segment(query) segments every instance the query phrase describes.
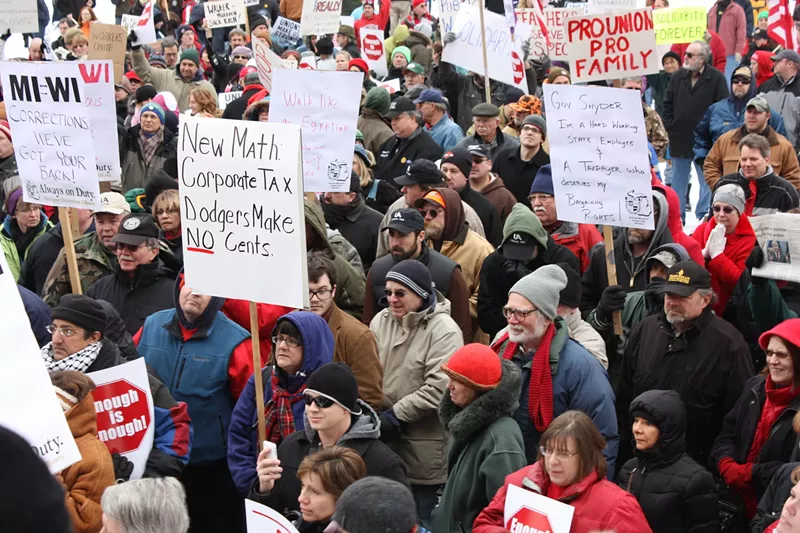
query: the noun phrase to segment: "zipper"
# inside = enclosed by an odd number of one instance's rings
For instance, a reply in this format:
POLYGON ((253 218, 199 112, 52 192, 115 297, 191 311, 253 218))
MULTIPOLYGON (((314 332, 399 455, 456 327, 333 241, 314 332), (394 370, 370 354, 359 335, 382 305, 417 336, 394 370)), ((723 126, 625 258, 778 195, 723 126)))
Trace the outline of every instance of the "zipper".
POLYGON ((175 385, 175 389, 176 391, 179 387, 183 372, 187 363, 188 359, 189 358, 184 358, 181 364, 180 368, 175 385))

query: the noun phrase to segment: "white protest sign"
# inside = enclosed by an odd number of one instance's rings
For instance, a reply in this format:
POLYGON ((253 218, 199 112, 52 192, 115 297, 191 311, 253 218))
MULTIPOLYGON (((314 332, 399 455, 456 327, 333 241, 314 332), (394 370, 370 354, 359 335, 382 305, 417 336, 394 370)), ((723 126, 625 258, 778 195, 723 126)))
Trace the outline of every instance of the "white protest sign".
MULTIPOLYGON (((523 63, 522 42, 528 39, 531 33, 531 26, 517 24, 516 31, 517 38, 512 43, 509 30, 504 16, 485 10, 484 15, 485 31, 487 44, 488 74, 490 78, 519 88, 527 94, 528 90, 523 63)), ((452 31, 457 35, 457 39, 444 48, 442 60, 480 74, 484 73, 482 42, 478 8, 464 3, 460 8, 452 31)))
POLYGON ((551 60, 567 61, 569 57, 567 47, 567 41, 564 23, 567 18, 586 14, 585 6, 570 8, 545 8, 543 12, 548 30, 550 43, 548 47, 546 38, 536 21, 535 9, 520 9, 516 11, 518 23, 529 25, 532 29, 530 40, 531 46, 531 57, 540 57, 547 54, 551 60))
POLYGON ((298 533, 298 530, 293 526, 291 522, 278 512, 266 506, 250 500, 245 500, 246 516, 246 527, 247 533, 298 533))
POLYGON ((277 37, 288 43, 295 43, 301 38, 300 23, 279 16, 270 31, 273 37, 277 37))
POLYGON ((361 49, 363 58, 367 63, 370 70, 374 71, 378 77, 383 77, 388 75, 388 71, 383 37, 384 33, 383 30, 362 28, 360 32, 361 42, 361 49))
POLYGON ((123 14, 121 17, 121 26, 126 29, 129 34, 131 30, 136 30, 139 22, 140 18, 139 16, 127 14, 123 14))
POLYGON ((395 79, 389 80, 382 82, 377 83, 377 86, 386 89, 390 94, 394 94, 396 92, 400 91, 400 80, 396 78, 395 79))
POLYGON ((634 10, 640 7, 640 2, 637 0, 588 0, 587 7, 587 12, 591 14, 598 14, 634 10))
POLYGON ((465 5, 469 5, 476 6, 478 2, 475 0, 441 0, 439 20, 441 29, 443 34, 447 32, 454 31, 453 29, 456 18, 461 7, 465 5))
POLYGON ((340 17, 342 6, 342 0, 303 0, 303 8, 300 23, 301 27, 300 31, 302 36, 327 34, 336 33, 340 24, 340 17))
POLYGON ((0 31, 4 32, 9 29, 14 33, 35 33, 39 31, 36 0, 0 0, 0 31))
POLYGON ((0 62, 6 109, 14 141, 14 150, 23 186, 23 197, 26 202, 64 207, 89 208, 99 207, 99 186, 90 115, 86 100, 86 86, 78 68, 79 62, 50 62, 42 63, 0 62))
POLYGON ((301 308, 308 307, 308 298, 300 134, 300 128, 294 125, 200 117, 181 115, 178 161, 180 172, 181 222, 186 280, 195 293, 301 308), (219 273, 235 271, 253 275, 223 276, 219 273))
POLYGON ((17 433, 29 443, 34 452, 43 459, 52 473, 57 473, 82 459, 56 396, 20 296, 17 286, 4 255, 0 254, 0 333, 0 337, 3 341, 3 354, 0 358, 0 406, 0 424, 17 433))
POLYGON ((245 23, 245 12, 243 3, 239 0, 217 0, 219 1, 207 2, 204 3, 206 21, 210 29, 216 28, 236 26, 245 23))
POLYGON ((648 147, 640 94, 636 91, 612 88, 544 84, 544 95, 556 206, 560 220, 582 223, 649 229, 654 228, 651 177, 648 147))
POLYGON ((762 266, 752 269, 752 276, 796 282, 800 282, 800 214, 777 213, 770 215, 751 216, 749 220, 764 253, 764 262, 762 266))
POLYGON ((654 51, 656 47, 652 10, 648 9, 618 13, 572 17, 566 20, 566 32, 569 45, 570 69, 573 83, 620 78, 624 76, 639 76, 657 73, 661 67, 654 51))
MULTIPOLYGON (((340 16, 339 20, 341 25, 345 25, 349 26, 354 27, 355 20, 354 17, 350 16, 340 16)), ((376 10, 377 14, 378 10, 376 10)))
POLYGON ((244 0, 244 5, 245 7, 256 6, 260 5, 260 0, 244 0))
POLYGON ((157 41, 153 18, 153 0, 147 0, 142 13, 139 18, 136 25, 132 30, 136 31, 137 41, 132 44, 140 45, 153 43, 157 41))
POLYGON ((504 8, 504 13, 506 20, 506 22, 511 34, 513 35, 515 31, 516 21, 516 15, 514 9, 514 0, 503 0, 504 8))
POLYGON ((94 382, 97 387, 92 391, 97 419, 97 431, 99 440, 105 443, 111 453, 118 453, 129 460, 134 466, 130 479, 138 479, 142 477, 153 445, 155 424, 153 404, 145 362, 143 357, 128 363, 87 374, 94 382))
POLYGON ((218 94, 218 110, 224 110, 230 102, 242 96, 243 91, 232 91, 230 92, 224 92, 218 94))
POLYGON ((509 485, 506 497, 503 522, 505 529, 513 533, 524 531, 535 531, 553 533, 569 533, 575 508, 569 505, 514 485, 509 485))
POLYGON ((116 181, 121 179, 117 127, 117 118, 114 108, 111 103, 115 101, 114 76, 113 64, 109 59, 74 62, 84 82, 85 93, 84 98, 90 121, 96 159, 97 176, 102 181, 116 181))
POLYGON ((291 69, 288 63, 273 52, 267 44, 254 36, 253 35, 251 41, 253 48, 253 56, 262 86, 271 94, 272 93, 273 75, 275 70, 282 69, 291 69))
POLYGON ((270 104, 269 122, 295 124, 302 127, 304 184, 306 192, 347 192, 349 188, 352 163, 352 154, 358 118, 363 74, 351 72, 331 72, 304 70, 280 70, 274 75, 270 104))

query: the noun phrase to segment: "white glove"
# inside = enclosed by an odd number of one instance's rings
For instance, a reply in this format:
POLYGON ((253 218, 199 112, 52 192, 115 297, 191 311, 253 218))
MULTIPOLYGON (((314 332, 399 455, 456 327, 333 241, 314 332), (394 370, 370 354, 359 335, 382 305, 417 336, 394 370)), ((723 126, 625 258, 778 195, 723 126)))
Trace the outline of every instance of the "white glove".
POLYGON ((723 253, 726 245, 725 227, 722 225, 717 225, 711 232, 709 236, 704 254, 707 258, 712 259, 723 253))

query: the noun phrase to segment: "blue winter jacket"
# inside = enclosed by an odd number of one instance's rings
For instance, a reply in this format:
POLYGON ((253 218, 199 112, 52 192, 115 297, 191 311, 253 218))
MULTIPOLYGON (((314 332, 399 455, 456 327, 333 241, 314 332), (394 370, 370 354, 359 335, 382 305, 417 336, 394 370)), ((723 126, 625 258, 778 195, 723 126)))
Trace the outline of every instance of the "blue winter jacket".
MULTIPOLYGON (((300 371, 290 376, 277 367, 266 367, 263 373, 264 397, 265 405, 272 399, 271 376, 274 368, 281 384, 289 393, 294 393, 302 387, 310 375, 318 368, 333 361, 334 351, 334 338, 326 321, 313 313, 302 311, 296 311, 279 318, 273 331, 273 335, 281 321, 289 320, 297 327, 301 334, 304 348, 303 361, 300 371)), ((227 458, 230 471, 235 484, 239 491, 246 497, 256 478, 256 461, 260 448, 257 441, 257 427, 254 377, 251 377, 237 402, 233 412, 228 435, 227 458)), ((304 429, 305 403, 301 400, 294 403, 292 407, 296 431, 304 429)))
POLYGON ((51 335, 46 331, 46 327, 50 325, 52 321, 50 307, 45 304, 39 296, 24 287, 17 285, 19 293, 21 298, 33 332, 40 348, 51 341, 51 335))

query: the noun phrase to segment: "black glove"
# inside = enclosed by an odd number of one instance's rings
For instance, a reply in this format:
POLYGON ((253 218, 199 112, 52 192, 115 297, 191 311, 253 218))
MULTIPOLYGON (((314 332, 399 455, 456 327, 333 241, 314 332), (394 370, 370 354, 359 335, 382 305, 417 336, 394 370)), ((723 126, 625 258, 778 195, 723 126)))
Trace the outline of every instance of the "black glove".
POLYGON ((6 41, 10 38, 11 34, 11 30, 10 28, 6 30, 6 32, 1 35, 0 36, 0 40, 6 41))
POLYGON ((400 422, 395 415, 392 409, 387 409, 381 413, 379 417, 380 423, 380 440, 385 443, 393 442, 400 439, 403 433, 400 422))
POLYGON ((613 312, 617 311, 621 311, 624 307, 626 296, 625 292, 621 285, 614 285, 606 288, 603 292, 595 310, 595 315, 597 319, 603 322, 610 322, 613 312))
POLYGON ((514 283, 532 272, 532 271, 524 262, 510 259, 506 259, 503 264, 504 272, 505 276, 514 283))
POLYGON ((760 268, 764 263, 765 257, 762 249, 759 243, 757 241, 755 245, 750 253, 745 263, 746 268, 750 271, 754 268, 760 268))
POLYGON ((127 50, 136 50, 142 47, 140 44, 133 44, 138 40, 138 36, 134 30, 130 30, 127 41, 127 50))
POLYGON ((126 458, 115 452, 116 453, 111 454, 112 461, 114 468, 114 472, 117 483, 124 482, 129 480, 134 468, 134 464, 126 458))

